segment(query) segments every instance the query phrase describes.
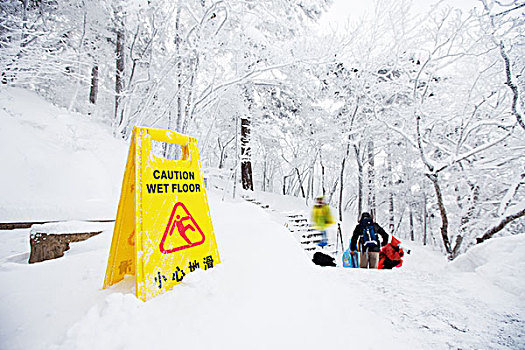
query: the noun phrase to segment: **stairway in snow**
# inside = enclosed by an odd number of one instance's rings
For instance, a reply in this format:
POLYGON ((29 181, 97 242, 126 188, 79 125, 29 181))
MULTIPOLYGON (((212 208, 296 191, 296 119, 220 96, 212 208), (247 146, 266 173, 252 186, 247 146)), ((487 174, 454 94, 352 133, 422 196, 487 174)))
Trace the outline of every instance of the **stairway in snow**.
POLYGON ((319 247, 317 244, 322 240, 322 235, 319 231, 312 228, 306 216, 301 213, 286 213, 278 212, 267 204, 261 202, 261 201, 249 196, 245 195, 243 199, 264 209, 280 214, 280 216, 285 218, 285 226, 299 243, 305 251, 312 253, 316 251, 322 251, 331 254, 334 246, 333 244, 329 244, 324 247, 319 247))

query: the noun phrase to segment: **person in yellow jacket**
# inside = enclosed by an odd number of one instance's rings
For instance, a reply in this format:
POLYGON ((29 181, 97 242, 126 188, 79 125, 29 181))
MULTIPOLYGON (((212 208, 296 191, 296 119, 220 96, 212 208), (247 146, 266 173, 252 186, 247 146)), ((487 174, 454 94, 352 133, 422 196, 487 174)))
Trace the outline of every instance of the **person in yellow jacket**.
POLYGON ((313 228, 321 232, 322 234, 322 241, 317 244, 320 246, 327 246, 327 238, 326 229, 330 226, 335 223, 330 210, 329 206, 324 202, 324 198, 321 196, 316 198, 316 200, 312 210, 312 215, 311 220, 313 224, 313 228))

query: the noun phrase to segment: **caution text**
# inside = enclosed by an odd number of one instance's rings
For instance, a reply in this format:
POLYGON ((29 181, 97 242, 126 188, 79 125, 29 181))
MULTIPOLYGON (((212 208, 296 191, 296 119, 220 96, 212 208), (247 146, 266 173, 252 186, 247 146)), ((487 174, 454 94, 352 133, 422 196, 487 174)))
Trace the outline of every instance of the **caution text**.
POLYGON ((153 194, 174 193, 186 193, 201 192, 201 184, 177 184, 171 183, 173 184, 146 184, 148 194, 153 194))

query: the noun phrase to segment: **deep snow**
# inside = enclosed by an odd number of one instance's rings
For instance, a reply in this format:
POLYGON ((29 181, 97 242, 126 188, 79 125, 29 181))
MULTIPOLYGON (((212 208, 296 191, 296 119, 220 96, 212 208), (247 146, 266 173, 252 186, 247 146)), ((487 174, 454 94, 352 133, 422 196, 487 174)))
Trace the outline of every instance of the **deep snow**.
MULTIPOLYGON (((308 214, 308 208, 302 200, 264 193, 254 194, 278 212, 269 212, 238 198, 234 199, 218 190, 210 189, 208 193, 212 218, 222 263, 209 271, 195 271, 170 292, 145 303, 135 298, 133 276, 106 290, 101 290, 110 246, 113 224, 70 222, 63 224, 70 229, 104 230, 102 234, 84 242, 73 243, 64 258, 28 265, 29 229, 1 231, 0 256, 0 349, 286 349, 353 348, 366 349, 525 349, 525 305, 521 297, 524 293, 525 235, 493 239, 472 249, 452 263, 431 248, 405 242, 412 250, 401 269, 386 271, 317 267, 283 224, 283 213, 290 211, 308 214)), ((112 138, 108 127, 102 123, 53 107, 31 93, 16 89, 0 91, 0 139, 1 153, 0 221, 106 219, 115 216, 128 145, 112 138)))

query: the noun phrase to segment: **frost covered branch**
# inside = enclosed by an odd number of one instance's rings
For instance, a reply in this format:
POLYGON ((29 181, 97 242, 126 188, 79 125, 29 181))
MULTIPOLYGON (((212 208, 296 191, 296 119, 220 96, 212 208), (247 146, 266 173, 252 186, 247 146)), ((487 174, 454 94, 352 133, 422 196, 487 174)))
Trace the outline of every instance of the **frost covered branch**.
POLYGON ((495 226, 486 231, 482 236, 477 238, 476 241, 477 244, 481 243, 491 238, 497 233, 501 231, 506 225, 515 220, 524 216, 525 216, 525 208, 523 208, 513 214, 512 214, 505 217, 495 226))

